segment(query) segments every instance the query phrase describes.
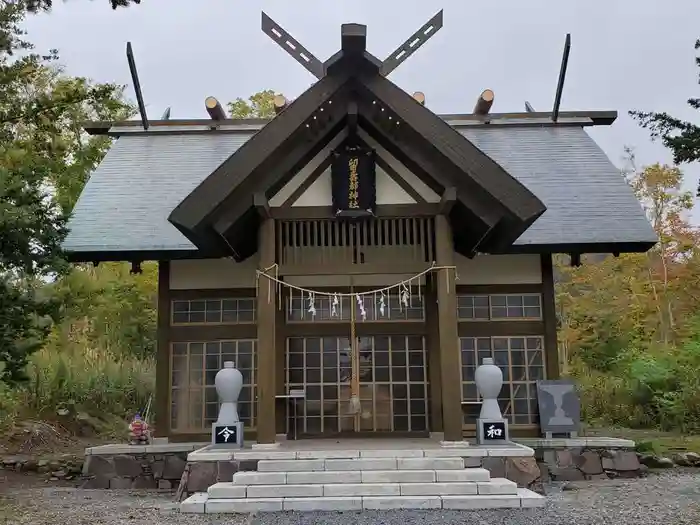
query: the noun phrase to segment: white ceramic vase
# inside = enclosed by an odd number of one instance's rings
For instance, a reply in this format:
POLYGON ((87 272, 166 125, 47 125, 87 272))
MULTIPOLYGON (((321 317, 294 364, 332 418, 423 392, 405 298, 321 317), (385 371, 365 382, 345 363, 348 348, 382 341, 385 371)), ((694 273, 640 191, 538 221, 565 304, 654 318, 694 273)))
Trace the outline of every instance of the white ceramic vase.
POLYGON ((243 385, 243 378, 241 372, 237 369, 232 361, 226 361, 222 369, 216 374, 215 381, 215 388, 221 404, 218 419, 216 425, 231 425, 240 421, 237 406, 238 401, 243 385))
POLYGON ((481 365, 475 370, 475 380, 478 391, 482 398, 482 405, 480 415, 480 419, 502 419, 500 408, 497 400, 503 385, 503 374, 500 368, 494 364, 493 358, 484 358, 481 365))

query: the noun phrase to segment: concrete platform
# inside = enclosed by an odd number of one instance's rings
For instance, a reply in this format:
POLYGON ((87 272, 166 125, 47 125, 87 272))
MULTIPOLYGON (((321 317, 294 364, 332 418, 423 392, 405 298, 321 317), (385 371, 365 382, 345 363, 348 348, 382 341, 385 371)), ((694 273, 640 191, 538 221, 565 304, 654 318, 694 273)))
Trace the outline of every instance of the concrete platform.
POLYGON ((533 457, 535 452, 532 448, 513 442, 506 445, 494 446, 478 446, 466 441, 457 443, 445 443, 430 438, 420 439, 358 439, 348 438, 339 440, 323 439, 315 439, 279 442, 274 448, 257 448, 253 443, 250 448, 238 449, 223 448, 215 445, 208 445, 193 451, 188 456, 188 461, 193 462, 244 460, 277 460, 322 459, 387 458, 425 458, 438 457, 442 458, 453 457, 459 458, 506 457, 533 457))

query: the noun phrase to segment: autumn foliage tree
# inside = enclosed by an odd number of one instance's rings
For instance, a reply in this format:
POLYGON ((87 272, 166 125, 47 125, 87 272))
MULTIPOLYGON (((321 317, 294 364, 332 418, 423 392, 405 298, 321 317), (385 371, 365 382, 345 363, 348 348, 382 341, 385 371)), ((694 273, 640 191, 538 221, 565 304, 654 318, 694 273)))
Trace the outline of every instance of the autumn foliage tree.
POLYGON ((686 220, 693 205, 693 194, 682 190, 683 174, 677 167, 655 164, 639 170, 634 163, 634 155, 629 155, 629 168, 625 174, 659 237, 658 245, 645 254, 630 254, 589 261, 579 268, 569 268, 564 260, 559 261, 560 282, 557 287, 557 303, 562 326, 560 337, 563 364, 567 373, 574 375, 582 386, 583 407, 589 419, 622 425, 641 426, 659 426, 669 429, 700 429, 700 383, 695 371, 700 365, 700 233, 686 220))

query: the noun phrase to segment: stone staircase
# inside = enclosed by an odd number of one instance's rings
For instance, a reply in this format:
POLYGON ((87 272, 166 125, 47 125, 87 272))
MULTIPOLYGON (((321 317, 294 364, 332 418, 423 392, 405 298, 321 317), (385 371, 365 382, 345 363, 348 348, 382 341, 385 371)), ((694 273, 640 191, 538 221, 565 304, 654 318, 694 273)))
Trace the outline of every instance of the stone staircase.
MULTIPOLYGON (((357 457, 353 458, 275 459, 259 460, 257 472, 236 472, 231 482, 215 483, 204 493, 196 493, 181 503, 181 513, 235 513, 293 511, 339 511, 409 509, 481 509, 542 507, 545 501, 543 497, 527 489, 519 488, 510 480, 490 477, 489 471, 482 468, 466 468, 462 457, 357 457)), ((383 451, 385 456, 391 456, 391 451, 383 451)))

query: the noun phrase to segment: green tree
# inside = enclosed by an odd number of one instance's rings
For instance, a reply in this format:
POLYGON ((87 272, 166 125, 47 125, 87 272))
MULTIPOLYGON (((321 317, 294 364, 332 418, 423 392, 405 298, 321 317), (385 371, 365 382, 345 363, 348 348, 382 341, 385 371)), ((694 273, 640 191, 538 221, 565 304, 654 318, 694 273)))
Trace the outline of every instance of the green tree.
MULTIPOLYGON (((660 139, 662 143, 672 151, 674 163, 678 164, 694 162, 700 159, 700 125, 674 117, 665 112, 646 112, 634 110, 629 114, 638 121, 642 127, 650 130, 652 138, 660 139)), ((690 98, 687 102, 690 107, 696 110, 700 110, 700 98, 690 98)), ((700 50, 700 38, 695 43, 695 49, 700 50)), ((696 66, 700 67, 700 57, 695 57, 696 66)), ((700 183, 696 195, 700 197, 700 183)))
MULTIPOLYGON (((50 10, 53 6, 53 0, 25 0, 27 11, 34 12, 50 10)), ((115 10, 120 7, 127 7, 133 4, 140 4, 142 0, 109 0, 112 9, 115 10)), ((13 0, 4 0, 8 2, 13 0)))
POLYGON ((76 192, 107 146, 105 141, 88 139, 79 127, 82 120, 123 118, 131 109, 122 101, 122 87, 111 84, 93 84, 86 79, 67 77, 56 63, 56 52, 43 56, 32 52, 19 27, 24 17, 26 6, 23 2, 2 2, 0 6, 0 364, 0 381, 15 383, 26 379, 24 371, 28 356, 40 347, 58 313, 58 306, 51 296, 49 283, 67 269, 59 247, 65 234, 66 217, 75 199, 76 192), (22 57, 14 56, 21 50, 22 57))
POLYGON ((255 93, 246 100, 239 97, 233 101, 228 103, 230 117, 234 119, 255 118, 271 118, 275 116, 274 103, 275 92, 272 90, 266 90, 255 93))

